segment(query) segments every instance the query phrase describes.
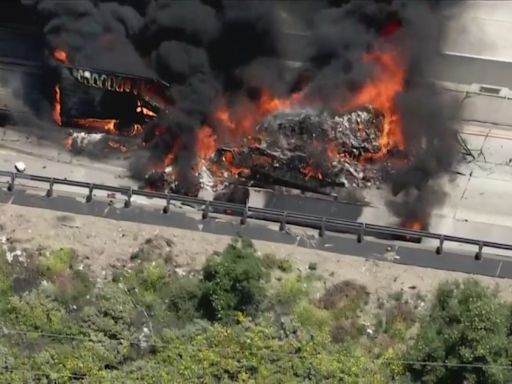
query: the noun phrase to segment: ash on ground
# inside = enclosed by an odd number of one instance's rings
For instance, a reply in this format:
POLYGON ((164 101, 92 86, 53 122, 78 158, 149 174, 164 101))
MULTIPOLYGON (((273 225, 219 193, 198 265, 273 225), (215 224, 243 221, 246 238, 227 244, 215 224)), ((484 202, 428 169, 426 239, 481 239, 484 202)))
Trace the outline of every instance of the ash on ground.
POLYGON ((65 140, 65 146, 67 150, 74 154, 78 154, 96 158, 108 154, 113 154, 126 153, 138 146, 135 142, 133 138, 127 138, 120 136, 115 136, 104 133, 100 133, 78 132, 70 130, 66 139, 65 140))

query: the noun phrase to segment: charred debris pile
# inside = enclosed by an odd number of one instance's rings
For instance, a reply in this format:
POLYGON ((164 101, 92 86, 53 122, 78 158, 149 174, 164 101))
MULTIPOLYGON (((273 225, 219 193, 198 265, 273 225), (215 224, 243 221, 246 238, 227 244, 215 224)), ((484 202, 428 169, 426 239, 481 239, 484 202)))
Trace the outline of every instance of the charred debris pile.
MULTIPOLYGON (((383 181, 385 163, 378 163, 372 160, 383 150, 380 143, 383 126, 383 117, 380 112, 370 107, 366 107, 342 114, 336 114, 310 109, 299 109, 276 112, 268 116, 256 126, 254 135, 243 139, 235 145, 223 145, 215 149, 196 169, 197 182, 191 192, 198 193, 203 187, 217 192, 233 184, 258 187, 281 186, 299 189, 305 191, 330 193, 337 187, 367 187, 379 184, 383 181)), ((183 192, 184 188, 176 181, 173 165, 163 170, 153 170, 146 177, 148 186, 157 190, 169 190, 173 192, 183 192)))

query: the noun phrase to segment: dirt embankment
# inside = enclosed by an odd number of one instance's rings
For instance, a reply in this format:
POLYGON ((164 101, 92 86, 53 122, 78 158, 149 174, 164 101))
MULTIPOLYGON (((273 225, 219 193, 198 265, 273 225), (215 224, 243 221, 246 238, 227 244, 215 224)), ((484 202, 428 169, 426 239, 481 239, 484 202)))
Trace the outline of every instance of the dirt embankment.
MULTIPOLYGON (((72 247, 77 251, 84 264, 89 267, 100 277, 108 274, 115 267, 121 267, 130 263, 130 258, 148 238, 158 237, 171 240, 174 265, 185 270, 200 268, 207 256, 213 252, 221 250, 231 241, 229 237, 165 227, 118 221, 88 216, 81 216, 34 208, 28 208, 11 205, 0 205, 0 237, 4 237, 19 248, 34 248, 41 247, 51 249, 62 247, 72 247)), ((324 278, 326 285, 348 279, 359 282, 367 287, 369 293, 380 297, 384 297, 401 290, 408 292, 421 292, 427 295, 443 280, 468 278, 467 274, 394 264, 389 262, 373 261, 347 255, 342 255, 288 245, 257 241, 254 243, 261 253, 272 253, 281 258, 287 258, 299 269, 306 271, 309 264, 316 264, 318 273, 324 278)), ((512 280, 483 277, 478 276, 478 280, 498 290, 504 299, 512 299, 512 280)), ((165 243, 160 242, 156 247, 165 248, 165 243)))

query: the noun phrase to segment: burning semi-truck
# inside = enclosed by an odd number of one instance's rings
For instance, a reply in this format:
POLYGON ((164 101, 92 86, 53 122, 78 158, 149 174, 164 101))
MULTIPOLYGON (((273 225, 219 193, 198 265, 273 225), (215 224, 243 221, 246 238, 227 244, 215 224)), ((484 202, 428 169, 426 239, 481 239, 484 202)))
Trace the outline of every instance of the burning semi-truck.
POLYGON ((159 113, 167 107, 166 92, 170 85, 158 79, 89 68, 82 67, 68 64, 64 53, 54 55, 61 61, 56 67, 56 83, 54 87, 53 120, 60 126, 81 128, 127 136, 141 133, 142 127, 154 118, 159 113))

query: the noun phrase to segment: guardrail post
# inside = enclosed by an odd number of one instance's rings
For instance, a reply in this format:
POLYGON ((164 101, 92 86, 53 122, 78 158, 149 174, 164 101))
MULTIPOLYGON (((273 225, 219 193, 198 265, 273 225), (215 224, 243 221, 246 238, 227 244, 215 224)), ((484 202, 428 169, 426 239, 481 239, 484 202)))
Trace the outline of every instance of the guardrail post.
POLYGON ((242 215, 240 219, 240 224, 243 225, 241 226, 246 225, 247 221, 248 214, 248 210, 247 206, 245 206, 242 212, 242 215))
POLYGON ((323 216, 319 231, 318 235, 321 239, 322 238, 325 236, 326 228, 325 230, 326 222, 326 218, 324 217, 323 216))
POLYGON ((279 226, 279 230, 280 232, 284 232, 286 230, 286 226, 287 212, 284 212, 281 219, 279 226))
POLYGON ((475 255, 475 260, 479 261, 482 260, 483 256, 482 252, 483 248, 483 242, 480 242, 478 246, 478 250, 475 255))
POLYGON ((10 181, 7 187, 7 191, 12 192, 14 190, 16 175, 15 173, 11 173, 10 181))
POLYGON ((93 193, 94 187, 93 189, 93 184, 90 184, 88 191, 88 195, 86 197, 86 202, 88 203, 92 202, 93 197, 93 193))
POLYGON ((442 235, 439 240, 439 245, 437 246, 435 251, 437 255, 441 255, 443 253, 444 239, 444 235, 442 235))
POLYGON ((364 223, 362 223, 362 225, 357 235, 357 243, 362 243, 364 241, 365 231, 366 224, 364 223))
POLYGON ((131 186, 127 194, 127 198, 124 203, 124 207, 126 208, 130 208, 131 206, 131 201, 133 193, 133 188, 132 190, 131 186))
POLYGON ((51 197, 53 196, 53 194, 54 180, 52 177, 49 183, 49 187, 47 191, 46 192, 46 197, 50 198, 51 197))
POLYGON ((168 214, 170 210, 170 206, 171 198, 170 194, 167 194, 166 200, 166 204, 163 209, 163 213, 166 214, 168 214))
POLYGON ((203 209, 202 214, 202 219, 204 220, 208 219, 210 211, 210 202, 206 202, 206 203, 203 209))

